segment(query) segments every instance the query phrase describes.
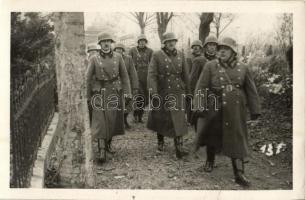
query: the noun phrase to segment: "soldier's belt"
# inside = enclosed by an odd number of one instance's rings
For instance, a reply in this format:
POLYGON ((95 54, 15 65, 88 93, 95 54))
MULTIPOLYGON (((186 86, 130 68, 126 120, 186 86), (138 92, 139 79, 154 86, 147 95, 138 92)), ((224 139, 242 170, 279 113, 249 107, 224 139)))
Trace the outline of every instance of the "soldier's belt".
POLYGON ((157 75, 161 78, 165 78, 170 76, 179 77, 180 77, 180 74, 179 73, 175 74, 169 73, 170 74, 161 75, 157 75))
POLYGON ((108 80, 99 80, 101 84, 108 84, 118 80, 119 78, 119 76, 117 76, 113 78, 108 80))

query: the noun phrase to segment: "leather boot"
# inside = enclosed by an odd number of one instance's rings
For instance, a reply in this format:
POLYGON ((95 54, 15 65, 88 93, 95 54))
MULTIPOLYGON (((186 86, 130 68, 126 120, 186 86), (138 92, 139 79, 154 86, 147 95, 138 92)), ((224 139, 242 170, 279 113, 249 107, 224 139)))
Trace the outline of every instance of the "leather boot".
POLYGON ((215 164, 214 165, 215 159, 215 151, 214 147, 207 146, 206 151, 207 155, 207 159, 204 167, 204 171, 207 172, 212 172, 215 164))
POLYGON ((174 138, 174 141, 176 153, 176 157, 179 159, 181 159, 183 157, 188 155, 188 152, 183 149, 183 138, 180 136, 178 136, 174 138))
POLYGON ((106 146, 106 151, 111 154, 115 154, 116 153, 112 147, 111 142, 112 144, 112 138, 108 140, 106 146))
POLYGON ((107 143, 106 145, 106 140, 100 139, 98 139, 98 146, 99 152, 98 161, 100 164, 106 162, 107 158, 106 149, 107 143))
POLYGON ((158 148, 156 148, 160 151, 164 151, 164 136, 158 133, 157 134, 158 144, 158 148))
POLYGON ((127 120, 128 114, 129 113, 124 113, 124 121, 125 127, 126 129, 130 129, 130 125, 129 125, 127 120))
POLYGON ((233 170, 235 178, 235 182, 240 185, 244 187, 250 187, 251 183, 250 182, 245 175, 245 170, 244 161, 240 159, 235 159, 231 158, 232 162, 233 170))
POLYGON ((139 123, 143 123, 142 116, 143 118, 144 110, 139 110, 138 117, 138 121, 139 123))
POLYGON ((136 110, 135 109, 133 113, 134 119, 134 123, 137 123, 138 121, 138 111, 136 110))

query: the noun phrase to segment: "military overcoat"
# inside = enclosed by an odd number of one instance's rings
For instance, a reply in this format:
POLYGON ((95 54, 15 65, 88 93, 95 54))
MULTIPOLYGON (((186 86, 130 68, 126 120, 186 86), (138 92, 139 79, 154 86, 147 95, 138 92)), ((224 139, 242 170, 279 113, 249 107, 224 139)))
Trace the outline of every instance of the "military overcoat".
MULTIPOLYGON (((187 132, 187 127, 185 115, 185 95, 189 93, 189 84, 187 68, 186 63, 184 56, 179 50, 176 55, 170 55, 166 54, 164 50, 159 50, 153 54, 153 56, 149 66, 148 75, 148 88, 151 94, 158 94, 161 98, 159 109, 151 109, 149 113, 148 122, 148 128, 159 133, 160 134, 169 137, 173 137, 185 135, 187 132)), ((156 99, 152 99, 152 103, 154 103, 156 99)))
MULTIPOLYGON (((136 90, 140 89, 139 88, 139 83, 137 73, 134 65, 131 56, 123 54, 122 56, 128 73, 131 87, 132 94, 134 95, 136 90)), ((131 100, 126 104, 125 108, 125 112, 127 113, 132 111, 133 109, 133 101, 131 100)))
POLYGON ((124 101, 123 94, 131 95, 130 82, 128 74, 122 56, 116 52, 112 52, 111 54, 104 55, 100 54, 90 57, 87 75, 87 97, 93 106, 92 120, 91 127, 92 135, 100 139, 109 139, 116 135, 124 134, 124 101), (95 77, 95 81, 91 80, 95 77))
POLYGON ((259 114, 261 113, 258 93, 249 67, 243 63, 235 61, 229 66, 222 65, 218 59, 207 62, 204 68, 197 83, 195 91, 195 110, 205 110, 206 115, 204 118, 204 130, 198 135, 197 145, 208 145, 218 147, 220 147, 224 154, 233 158, 244 158, 249 154, 248 143, 248 136, 246 120, 247 120, 247 105, 251 114, 259 114), (209 101, 205 108, 203 103, 201 107, 199 101, 200 95, 197 95, 200 89, 203 94, 206 89, 208 89, 208 95, 214 95, 218 97, 216 102, 214 96, 210 96, 208 99, 218 103, 217 107, 209 101))
POLYGON ((131 56, 137 72, 139 83, 139 94, 144 95, 145 100, 145 104, 147 104, 148 103, 147 98, 148 98, 147 83, 148 66, 152 57, 153 50, 147 47, 141 49, 137 47, 132 47, 129 52, 130 57, 131 56))

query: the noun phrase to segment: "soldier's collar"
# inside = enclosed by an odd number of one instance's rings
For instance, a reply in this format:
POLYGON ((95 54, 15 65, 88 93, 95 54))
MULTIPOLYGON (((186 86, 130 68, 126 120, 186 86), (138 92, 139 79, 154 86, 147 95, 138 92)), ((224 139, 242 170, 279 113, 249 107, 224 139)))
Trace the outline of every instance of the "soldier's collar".
POLYGON ((226 68, 231 67, 229 68, 233 68, 235 67, 237 63, 237 59, 236 56, 231 56, 233 57, 229 58, 229 60, 225 62, 224 61, 223 63, 221 59, 218 59, 218 61, 220 64, 222 66, 226 68))
POLYGON ((147 46, 145 46, 142 48, 141 49, 138 45, 137 47, 137 50, 140 51, 145 51, 147 48, 147 46))
POLYGON ((106 53, 101 50, 100 49, 100 54, 103 58, 107 58, 105 57, 107 56, 111 58, 113 57, 113 52, 111 48, 110 51, 106 53))
POLYGON ((205 53, 205 57, 209 60, 215 59, 216 57, 216 52, 215 54, 211 54, 206 51, 205 53))
POLYGON ((176 56, 177 54, 177 49, 175 49, 172 51, 168 50, 167 48, 163 47, 162 50, 169 56, 176 56))

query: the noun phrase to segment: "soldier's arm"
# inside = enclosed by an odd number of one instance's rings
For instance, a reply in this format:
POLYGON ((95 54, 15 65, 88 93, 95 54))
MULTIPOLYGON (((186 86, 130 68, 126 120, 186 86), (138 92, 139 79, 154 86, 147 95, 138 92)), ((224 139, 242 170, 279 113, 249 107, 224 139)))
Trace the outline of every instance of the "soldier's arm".
POLYGON ((260 104, 259 97, 255 84, 252 73, 248 66, 246 66, 246 70, 244 86, 245 91, 247 99, 247 101, 251 115, 258 115, 261 113, 261 109, 260 104))
POLYGON ((147 85, 148 88, 147 89, 151 91, 151 94, 156 94, 157 92, 157 83, 158 79, 157 68, 157 61, 156 54, 153 54, 148 68, 147 85))
POLYGON ((139 85, 137 73, 132 59, 130 56, 129 60, 130 60, 129 76, 131 83, 131 87, 132 91, 139 89, 139 85))
POLYGON ((204 96, 206 93, 205 91, 210 88, 211 73, 211 69, 209 63, 206 63, 201 72, 194 91, 194 109, 196 110, 198 110, 202 107, 200 107, 200 103, 199 99, 201 99, 201 103, 202 102, 204 98, 203 94, 204 96))
POLYGON ((191 94, 190 87, 190 82, 188 72, 186 61, 186 59, 185 59, 183 54, 182 71, 182 80, 184 81, 186 88, 185 86, 186 90, 186 94, 191 94))
POLYGON ((87 95, 86 93, 88 101, 90 99, 92 94, 91 93, 92 89, 91 91, 92 86, 93 85, 91 85, 94 72, 94 57, 91 57, 89 60, 87 70, 86 77, 86 81, 87 95))
POLYGON ((204 66, 201 66, 205 64, 205 62, 200 62, 200 60, 199 59, 195 59, 192 64, 192 67, 190 75, 190 88, 192 93, 194 93, 197 82, 199 79, 200 74, 201 76, 201 72, 204 66))
POLYGON ((119 75, 121 79, 123 88, 124 94, 129 95, 131 94, 130 81, 126 67, 123 59, 122 56, 119 56, 119 75))

